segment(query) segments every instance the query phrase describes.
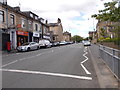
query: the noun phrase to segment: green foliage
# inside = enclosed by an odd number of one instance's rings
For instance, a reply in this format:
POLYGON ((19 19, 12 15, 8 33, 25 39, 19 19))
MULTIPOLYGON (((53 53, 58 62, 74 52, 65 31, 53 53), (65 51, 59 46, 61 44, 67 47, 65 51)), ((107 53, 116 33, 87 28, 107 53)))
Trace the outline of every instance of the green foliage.
POLYGON ((74 35, 72 38, 72 42, 73 41, 79 42, 83 40, 83 38, 82 37, 78 35, 74 35))
POLYGON ((115 44, 120 44, 120 35, 119 37, 120 31, 120 7, 116 7, 116 5, 119 3, 115 1, 111 2, 105 3, 104 4, 105 9, 103 10, 99 10, 99 14, 95 14, 90 17, 95 18, 100 21, 105 21, 114 22, 114 24, 109 27, 112 27, 112 31, 115 35, 115 37, 113 39, 109 38, 105 38, 109 36, 106 36, 105 37, 105 33, 106 35, 108 34, 105 32, 106 30, 101 29, 101 34, 100 32, 101 36, 103 36, 102 38, 98 39, 98 41, 113 42, 115 42, 115 44))
POLYGON ((113 42, 118 45, 120 45, 120 39, 118 38, 111 38, 109 37, 105 38, 101 37, 98 41, 99 42, 113 42))
POLYGON ((99 14, 95 14, 90 17, 95 18, 98 20, 103 21, 109 21, 118 22, 120 19, 120 7, 116 7, 115 5, 119 2, 114 2, 116 1, 112 2, 104 3, 104 5, 105 9, 103 10, 99 10, 99 14))
POLYGON ((101 30, 100 35, 101 33, 102 37, 105 37, 103 38, 107 37, 106 34, 106 30, 103 28, 99 29, 101 30))
POLYGON ((93 38, 91 37, 88 38, 91 40, 93 40, 93 38))

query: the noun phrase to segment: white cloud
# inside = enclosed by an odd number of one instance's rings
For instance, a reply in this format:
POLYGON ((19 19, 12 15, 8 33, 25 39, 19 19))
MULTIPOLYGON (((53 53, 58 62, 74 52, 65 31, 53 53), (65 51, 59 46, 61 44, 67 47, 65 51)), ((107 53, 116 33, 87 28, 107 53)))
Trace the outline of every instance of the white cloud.
MULTIPOLYGON (((63 26, 64 31, 68 31, 72 32, 72 35, 76 35, 75 34, 82 36, 88 36, 88 31, 93 31, 93 19, 91 19, 91 15, 99 12, 97 11, 104 8, 103 3, 105 2, 112 1, 110 0, 102 0, 104 1, 98 0, 8 0, 8 4, 12 6, 18 6, 20 2, 21 10, 24 11, 31 11, 39 15, 39 16, 45 18, 43 19, 48 19, 48 22, 57 22, 57 18, 61 18, 61 19, 63 26)), ((96 22, 94 19, 94 23, 96 24, 96 22)), ((95 25, 94 26, 95 28, 95 25)))

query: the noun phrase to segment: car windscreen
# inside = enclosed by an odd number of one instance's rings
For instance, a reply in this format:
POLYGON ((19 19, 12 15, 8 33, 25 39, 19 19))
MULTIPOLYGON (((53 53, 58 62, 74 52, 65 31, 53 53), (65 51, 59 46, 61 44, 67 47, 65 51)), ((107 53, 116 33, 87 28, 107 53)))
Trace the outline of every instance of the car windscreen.
POLYGON ((25 46, 31 44, 29 43, 26 43, 22 44, 22 46, 25 46))

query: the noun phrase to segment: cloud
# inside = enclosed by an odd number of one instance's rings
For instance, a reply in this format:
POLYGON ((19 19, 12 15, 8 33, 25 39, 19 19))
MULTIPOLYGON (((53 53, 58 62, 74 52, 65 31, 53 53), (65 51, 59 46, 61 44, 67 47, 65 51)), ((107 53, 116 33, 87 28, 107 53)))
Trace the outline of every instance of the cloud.
POLYGON ((104 8, 103 3, 105 2, 112 1, 110 0, 102 0, 104 1, 98 0, 30 0, 12 0, 12 3, 11 0, 8 0, 8 4, 12 6, 17 6, 20 2, 21 10, 24 11, 31 11, 35 13, 41 17, 48 20, 48 22, 57 22, 57 18, 61 18, 62 23, 64 31, 69 31, 73 34, 71 35, 79 35, 85 37, 87 37, 89 31, 93 31, 93 27, 95 27, 96 26, 92 24, 94 23, 95 25, 97 22, 95 19, 93 23, 93 19, 91 19, 91 15, 99 12, 97 11, 100 10, 104 8))

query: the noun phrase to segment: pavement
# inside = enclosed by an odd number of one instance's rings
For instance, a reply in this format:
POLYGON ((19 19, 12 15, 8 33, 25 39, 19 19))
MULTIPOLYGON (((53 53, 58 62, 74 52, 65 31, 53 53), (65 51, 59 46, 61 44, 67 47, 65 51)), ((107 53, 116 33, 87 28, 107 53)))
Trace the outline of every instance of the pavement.
POLYGON ((92 60, 94 64, 93 64, 95 68, 96 73, 98 78, 99 83, 101 88, 119 88, 120 90, 120 84, 116 77, 115 77, 108 67, 104 62, 102 59, 101 57, 100 59, 99 53, 99 49, 98 45, 94 45, 94 43, 90 48, 90 52, 92 60))
POLYGON ((71 45, 63 46, 59 47, 55 47, 46 49, 42 49, 35 51, 28 52, 22 53, 14 53, 6 54, 8 53, 3 53, 3 63, 2 67, 3 75, 3 88, 118 88, 118 82, 117 80, 99 56, 98 47, 97 45, 93 45, 89 47, 85 47, 81 44, 73 44, 71 45))

